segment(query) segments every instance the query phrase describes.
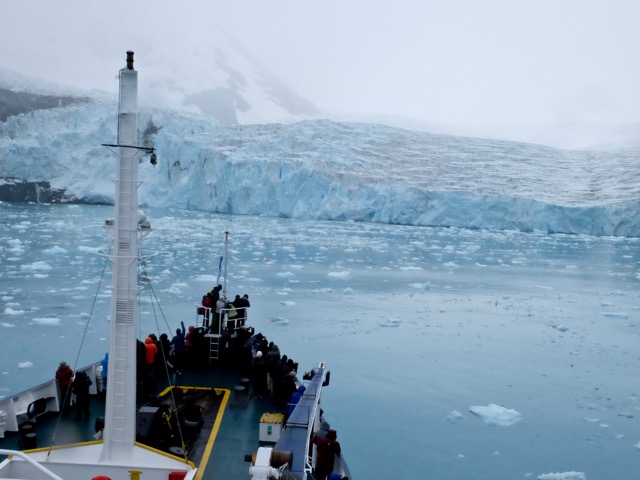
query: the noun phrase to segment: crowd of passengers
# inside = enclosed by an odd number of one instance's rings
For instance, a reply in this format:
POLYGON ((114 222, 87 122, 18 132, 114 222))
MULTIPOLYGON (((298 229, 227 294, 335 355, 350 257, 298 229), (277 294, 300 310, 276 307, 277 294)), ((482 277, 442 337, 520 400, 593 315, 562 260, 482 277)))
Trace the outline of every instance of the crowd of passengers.
POLYGON ((155 385, 156 379, 165 377, 168 372, 182 373, 186 371, 206 368, 211 364, 210 351, 210 338, 206 334, 219 334, 217 363, 236 367, 240 373, 250 378, 254 395, 259 398, 269 398, 284 405, 289 403, 292 395, 298 391, 297 378, 298 364, 281 353, 277 345, 269 340, 261 333, 256 334, 254 328, 245 324, 246 318, 246 310, 250 305, 248 295, 236 295, 234 301, 228 302, 221 293, 222 285, 217 285, 202 298, 204 311, 199 308, 198 312, 203 318, 202 326, 191 325, 187 329, 182 321, 171 339, 165 332, 158 337, 155 333, 150 333, 143 342, 138 340, 138 371, 145 397, 155 395, 156 391, 155 385), (204 306, 218 304, 217 309, 204 306))

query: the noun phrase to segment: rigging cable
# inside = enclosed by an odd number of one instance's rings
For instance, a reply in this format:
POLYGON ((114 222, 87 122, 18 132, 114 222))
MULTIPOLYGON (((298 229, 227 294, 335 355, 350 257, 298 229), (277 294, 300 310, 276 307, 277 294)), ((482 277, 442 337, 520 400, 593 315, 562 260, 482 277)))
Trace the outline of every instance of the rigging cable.
MULTIPOLYGON (((77 352, 75 360, 73 364, 73 371, 75 373, 79 360, 80 354, 87 336, 88 329, 95 309, 99 292, 102 285, 111 252, 112 246, 105 256, 105 261, 99 281, 96 290, 88 317, 84 329, 81 339, 80 345, 77 352)), ((64 399, 62 399, 62 404, 58 416, 55 428, 51 437, 51 440, 47 456, 49 456, 53 447, 55 444, 55 440, 62 416, 64 407, 67 405, 67 401, 70 394, 71 388, 66 390, 66 394, 64 399)))
MULTIPOLYGON (((156 355, 161 354, 163 369, 166 376, 166 380, 170 390, 169 390, 172 402, 175 409, 175 414, 178 421, 176 422, 184 459, 185 463, 188 463, 185 440, 182 431, 180 419, 178 417, 178 411, 176 407, 177 403, 174 394, 174 387, 169 370, 168 361, 164 349, 161 344, 156 355)), ((158 320, 158 316, 156 312, 156 305, 169 332, 171 332, 167 319, 156 295, 150 278, 146 269, 146 266, 144 262, 139 262, 139 266, 143 274, 149 289, 150 300, 157 331, 160 332, 160 326, 158 320)), ((142 249, 139 253, 139 258, 142 258, 142 249)))

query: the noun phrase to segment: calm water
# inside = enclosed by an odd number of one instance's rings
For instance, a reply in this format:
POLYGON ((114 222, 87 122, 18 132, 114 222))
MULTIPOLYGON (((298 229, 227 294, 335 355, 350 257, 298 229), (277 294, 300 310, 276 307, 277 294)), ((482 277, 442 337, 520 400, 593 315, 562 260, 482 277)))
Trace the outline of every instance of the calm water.
MULTIPOLYGON (((195 319, 194 303, 215 284, 224 230, 230 230, 228 295, 250 294, 250 322, 305 369, 324 359, 333 372, 322 401, 355 477, 361 479, 523 479, 559 472, 585 472, 587 479, 636 479, 640 466, 640 413, 638 299, 640 248, 637 240, 344 223, 302 222, 283 219, 220 216, 196 212, 146 210, 154 229, 141 246, 149 256, 145 271, 163 308, 154 310, 148 287, 143 290, 140 314, 141 334, 173 331, 181 319, 190 325, 195 319), (510 426, 494 425, 469 411, 470 407, 497 404, 520 413, 522 420, 510 426)), ((113 207, 0 204, 0 397, 51 378, 60 359, 85 364, 103 357, 108 329, 110 266, 98 252, 108 249, 108 234, 101 225, 113 212, 113 207)))

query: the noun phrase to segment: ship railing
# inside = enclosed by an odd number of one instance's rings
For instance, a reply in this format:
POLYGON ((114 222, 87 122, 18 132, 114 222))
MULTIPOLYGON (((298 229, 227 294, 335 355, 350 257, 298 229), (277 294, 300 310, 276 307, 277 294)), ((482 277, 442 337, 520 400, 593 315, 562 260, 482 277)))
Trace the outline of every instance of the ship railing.
POLYGON ((320 422, 319 408, 321 388, 328 384, 329 376, 325 364, 321 362, 313 369, 310 379, 305 373, 304 380, 309 379, 306 389, 287 420, 285 428, 275 447, 279 451, 293 451, 293 464, 290 469, 294 475, 308 475, 312 470, 312 459, 309 455, 313 433, 319 428, 320 422))
POLYGON ((223 308, 216 312, 212 307, 205 307, 200 304, 196 303, 196 327, 202 327, 206 330, 210 329, 218 334, 226 328, 229 332, 233 333, 240 327, 246 324, 248 313, 247 307, 239 307, 223 308))
POLYGON ((13 456, 18 457, 24 461, 28 463, 42 473, 48 478, 55 480, 63 480, 63 479, 43 466, 39 463, 21 451, 10 450, 4 449, 0 449, 0 455, 13 456))

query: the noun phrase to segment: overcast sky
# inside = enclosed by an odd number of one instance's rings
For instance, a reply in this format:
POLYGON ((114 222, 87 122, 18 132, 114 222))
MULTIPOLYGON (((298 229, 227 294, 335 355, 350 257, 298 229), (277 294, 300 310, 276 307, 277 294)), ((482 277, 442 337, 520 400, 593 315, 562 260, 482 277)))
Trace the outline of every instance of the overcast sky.
POLYGON ((106 89, 114 87, 107 83, 127 48, 138 51, 145 42, 173 40, 185 48, 221 28, 230 33, 278 77, 322 110, 352 114, 407 117, 426 124, 462 129, 470 127, 495 132, 532 130, 550 124, 571 131, 571 124, 611 125, 640 123, 640 0, 631 0, 263 0, 139 1, 127 0, 2 0, 0 39, 1 67, 37 75, 52 81, 106 89), (81 73, 73 66, 78 60, 92 66, 81 73), (98 58, 90 63, 86 57, 98 58))

